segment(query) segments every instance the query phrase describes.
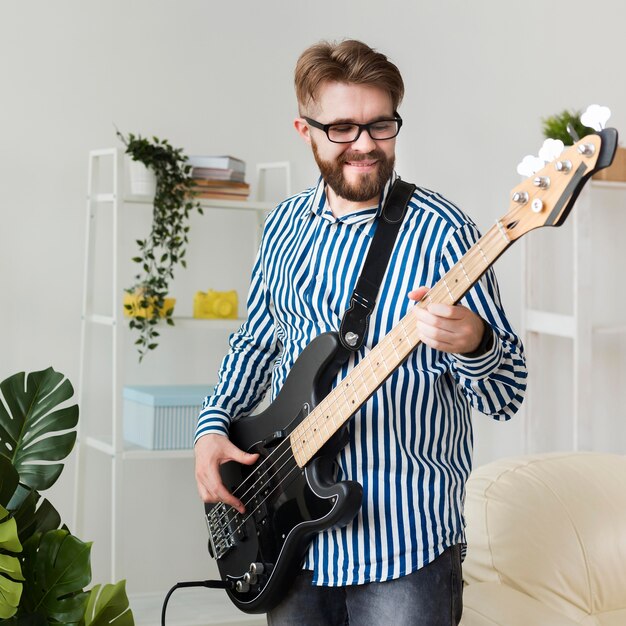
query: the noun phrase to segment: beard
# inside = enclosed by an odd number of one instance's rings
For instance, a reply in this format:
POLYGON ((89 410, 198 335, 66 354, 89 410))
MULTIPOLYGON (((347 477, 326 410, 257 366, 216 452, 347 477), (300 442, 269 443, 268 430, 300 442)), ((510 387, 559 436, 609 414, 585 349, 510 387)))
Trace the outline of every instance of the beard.
POLYGON ((320 156, 316 144, 312 141, 312 148, 314 157, 325 183, 340 197, 351 202, 365 202, 373 199, 377 199, 393 172, 395 161, 395 156, 388 157, 383 151, 377 149, 367 153, 355 153, 347 151, 343 153, 334 161, 325 161, 320 156), (377 160, 378 167, 376 172, 360 175, 358 182, 352 183, 346 180, 343 169, 345 163, 373 159, 377 160))

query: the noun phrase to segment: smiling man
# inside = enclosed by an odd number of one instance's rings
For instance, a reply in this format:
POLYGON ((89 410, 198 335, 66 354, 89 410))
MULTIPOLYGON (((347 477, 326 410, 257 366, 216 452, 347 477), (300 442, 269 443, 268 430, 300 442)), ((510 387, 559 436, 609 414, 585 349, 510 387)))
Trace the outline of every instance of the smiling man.
MULTIPOLYGON (((462 613, 462 548, 464 541, 463 501, 472 462, 472 407, 499 420, 507 420, 519 409, 525 389, 526 371, 521 343, 511 328, 500 303, 495 277, 490 269, 457 306, 435 304, 416 310, 415 321, 421 342, 349 421, 349 440, 336 459, 337 480, 357 480, 363 487, 363 503, 355 518, 344 527, 327 529, 314 537, 299 574, 278 605, 267 614, 270 625, 334 624, 457 625, 462 613)), ((275 399, 296 359, 316 336, 339 328, 378 224, 381 208, 395 180, 395 144, 402 125, 398 110, 405 90, 398 68, 379 52, 358 41, 322 42, 303 52, 294 73, 299 112, 294 128, 310 146, 321 174, 318 184, 281 203, 268 217, 251 282, 247 322, 230 339, 230 350, 222 362, 216 391, 205 400, 196 432, 196 478, 199 492, 204 502, 223 502, 244 513, 244 504, 223 485, 218 467, 228 461, 251 465, 258 457, 238 449, 228 438, 230 422, 253 411, 269 388, 275 399)), ((381 286, 363 346, 352 354, 337 376, 337 382, 365 357, 423 295, 480 237, 475 225, 462 211, 438 194, 418 186, 410 199, 381 286)))

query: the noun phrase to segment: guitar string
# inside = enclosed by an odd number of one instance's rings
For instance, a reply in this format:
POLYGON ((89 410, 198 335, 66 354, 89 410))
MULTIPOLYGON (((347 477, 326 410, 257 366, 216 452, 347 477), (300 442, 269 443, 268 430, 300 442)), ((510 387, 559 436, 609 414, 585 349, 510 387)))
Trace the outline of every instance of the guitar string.
MULTIPOLYGON (((424 298, 428 297, 430 299, 441 297, 439 292, 443 292, 444 297, 442 300, 447 299, 446 292, 452 298, 452 302, 459 301, 470 288, 464 288, 457 297, 451 292, 459 285, 453 285, 451 289, 444 277, 447 276, 460 266, 463 270, 466 276, 468 271, 473 274, 477 267, 483 270, 476 276, 475 280, 478 280, 491 266, 497 257, 490 259, 486 259, 486 253, 493 254, 492 248, 494 243, 502 245, 501 237, 504 237, 506 245, 502 247, 502 250, 498 250, 498 255, 511 244, 512 240, 501 230, 502 226, 501 220, 496 223, 496 227, 492 227, 485 236, 478 241, 466 254, 462 259, 453 266, 424 297, 418 305, 425 306, 424 298), (476 250, 480 251, 488 265, 482 267, 484 264, 481 260, 476 250), (474 260, 478 258, 477 262, 474 260)), ((272 461, 271 457, 275 455, 284 444, 285 448, 277 460, 278 462, 294 446, 287 446, 287 443, 291 443, 291 436, 281 443, 278 447, 267 456, 256 469, 257 471, 264 463, 272 461)), ((266 496, 257 507, 263 504, 272 494, 286 479, 296 468, 300 467, 295 461, 295 457, 291 456, 296 465, 288 472, 286 476, 281 478, 274 488, 266 496)), ((371 393, 371 390, 364 380, 364 376, 357 367, 366 361, 363 359, 350 373, 345 380, 356 372, 361 375, 361 382, 360 389, 365 389, 371 393)), ((413 338, 406 332, 405 324, 409 317, 413 313, 413 308, 411 311, 400 320, 396 327, 402 326, 405 334, 408 339, 413 338)), ((316 422, 307 418, 307 426, 300 436, 310 434, 311 429, 316 422)), ((515 207, 505 219, 515 221, 516 216, 515 214, 521 210, 521 207, 515 207)), ((263 475, 254 481, 242 496, 242 502, 244 496, 260 482, 262 483, 263 475)), ((267 488, 267 484, 271 484, 270 479, 253 495, 255 497, 262 491, 267 488)), ((323 402, 332 395, 336 395, 331 393, 315 408, 320 408, 323 402)), ((377 346, 382 346, 385 341, 389 336, 389 333, 377 346)), ((411 348, 407 354, 415 348, 420 342, 419 339, 411 348)), ((393 344, 390 346, 384 346, 384 348, 391 347, 398 357, 397 352, 393 344)), ((281 471, 289 460, 289 457, 278 470, 281 471)), ((242 521, 244 525, 253 513, 252 513, 242 521)), ((411 335, 415 335, 415 330, 413 326, 410 330, 411 335)), ((245 479, 240 487, 253 475, 250 476, 245 479)), ((222 521, 227 514, 226 512, 219 521, 222 521)), ((339 403, 339 400, 334 400, 335 405, 339 403)), ((315 427, 312 432, 318 432, 315 427)), ((250 505, 252 501, 251 499, 247 504, 250 505)), ((375 379, 377 384, 382 384, 375 379)), ((355 411, 350 413, 350 418, 355 411)), ((322 445, 326 443, 327 440, 324 440, 322 445)), ((360 407, 365 400, 363 400, 359 406, 360 407)), ((237 529, 238 531, 241 527, 241 524, 237 529)), ((321 444, 317 449, 322 448, 321 444)), ((353 384, 353 389, 357 386, 353 384)), ((383 382, 389 376, 386 376, 383 382)), ((407 358, 405 354, 403 358, 407 358)), ((339 385, 335 389, 340 388, 339 385)), ((498 248, 497 244, 495 247, 498 248)))
MULTIPOLYGON (((454 301, 459 299, 469 290, 465 288, 458 298, 452 294, 452 290, 456 288, 454 284, 451 289, 444 278, 460 266, 463 270, 466 277, 468 271, 473 274, 477 266, 482 270, 477 279, 492 265, 495 259, 487 261, 487 266, 483 268, 483 263, 476 250, 481 250, 482 255, 486 252, 491 253, 491 244, 495 242, 501 242, 500 237, 503 233, 499 230, 502 226, 501 222, 506 221, 508 222, 513 221, 517 218, 516 214, 523 210, 521 205, 515 207, 496 224, 497 228, 493 227, 486 233, 485 237, 481 238, 456 265, 452 267, 436 285, 425 295, 420 304, 425 305, 425 299, 427 298, 431 300, 435 298, 439 299, 440 295, 439 292, 442 291, 448 291, 454 301), (483 243, 483 248, 480 247, 479 243, 483 243), (470 257, 463 260, 468 255, 470 257)), ((290 443, 290 437, 283 442, 256 467, 257 471, 265 463, 271 461, 270 457, 275 453, 279 452, 279 450, 284 444, 286 448, 281 454, 288 452, 288 448, 287 444, 290 443)), ((251 489, 255 489, 254 488, 261 478, 256 478, 244 493, 239 498, 243 499, 251 489)), ((313 420, 308 420, 309 425, 305 431, 300 434, 310 434, 310 428, 317 423, 313 420)), ((238 489, 244 486, 254 475, 252 474, 244 480, 242 484, 238 486, 238 489)), ((329 398, 330 394, 315 408, 321 409, 321 405, 329 398)), ((404 324, 408 317, 408 315, 399 321, 404 324)), ((411 339, 406 331, 406 328, 402 327, 407 338, 411 339)), ((507 245, 512 242, 504 235, 507 240, 507 245)), ((360 371, 356 372, 363 378, 363 374, 360 371)), ((386 338, 383 338, 379 345, 380 346, 386 338)), ((317 432, 317 428, 313 428, 313 432, 317 432)), ((411 348, 414 349, 419 341, 411 348)), ((340 401, 334 400, 335 405, 340 401)), ((328 441, 324 440, 322 445, 328 441)))
MULTIPOLYGON (((472 274, 475 270, 476 266, 477 266, 483 270, 477 278, 477 279, 493 264, 493 260, 488 261, 488 264, 483 268, 484 263, 480 260, 476 263, 471 264, 467 261, 473 261, 474 257, 479 257, 477 250, 481 250, 482 255, 486 252, 492 253, 492 243, 496 242, 501 242, 502 233, 500 232, 498 228, 492 227, 484 237, 468 251, 467 255, 470 255, 470 258, 463 261, 463 259, 452 267, 450 271, 446 273, 442 279, 424 296, 425 299, 427 295, 431 299, 435 298, 439 299, 439 292, 443 292, 444 298, 442 299, 447 299, 447 295, 452 296, 452 301, 456 301, 462 297, 470 288, 464 289, 460 295, 456 296, 451 291, 457 287, 457 285, 453 285, 451 289, 446 281, 443 279, 461 265, 465 272, 470 271, 472 274), (481 249, 480 244, 483 244, 481 249)), ((369 392, 371 392, 370 387, 365 383, 364 376, 361 372, 359 368, 357 371, 358 366, 356 366, 347 377, 341 382, 345 382, 348 377, 357 373, 361 375, 361 384, 358 390, 364 389, 369 392)), ((396 328, 403 324, 403 329, 407 338, 411 339, 404 326, 409 317, 413 310, 412 308, 409 313, 403 317, 397 325, 396 328)), ((264 477, 262 476, 253 481, 253 482, 247 490, 241 497, 242 501, 247 494, 252 489, 261 481, 261 484, 264 477)), ((300 436, 308 434, 311 434, 311 428, 317 423, 313 420, 308 420, 308 425, 304 432, 300 433, 300 436)), ((278 447, 277 449, 268 455, 263 461, 256 469, 257 473, 262 464, 271 460, 270 458, 278 451, 278 447)), ((263 483, 261 489, 254 493, 252 497, 255 497, 261 492, 267 488, 267 484, 271 482, 269 480, 265 483, 263 483)), ((282 450, 281 456, 276 460, 279 461, 289 450, 288 446, 283 452, 282 450)), ((280 480, 274 489, 260 504, 263 504, 267 498, 274 490, 279 487, 281 483, 280 480)), ((392 348, 398 357, 397 351, 393 345, 383 347, 387 348, 392 348)), ((389 337, 389 334, 377 345, 382 346, 383 342, 389 337)), ((286 444, 292 438, 290 437, 278 446, 281 447, 283 443, 286 444)), ((410 330, 412 336, 415 334, 415 330, 413 326, 410 330)), ((412 347, 407 354, 414 349, 419 341, 412 347)), ((278 471, 282 470, 286 462, 285 462, 278 471)), ((323 402, 332 394, 330 394, 321 402, 323 402)), ((251 504, 252 500, 247 503, 248 507, 251 504)), ((507 246, 510 242, 507 237, 507 246)), ((353 385, 353 389, 358 387, 354 384, 353 385)), ((226 512, 222 517, 228 516, 226 512)), ((340 401, 335 400, 335 405, 340 401)), ((423 306, 425 306, 424 300, 422 300, 423 306)), ((364 363, 364 359, 358 364, 364 363)), ((340 389, 339 385, 334 389, 340 389)), ((315 427, 313 430, 315 433, 317 430, 315 427)), ((360 407, 365 400, 358 406, 360 407)), ((297 464, 296 462, 296 467, 300 467, 297 464)), ((382 355, 383 361, 384 359, 384 355, 382 355)), ((405 354, 403 358, 407 358, 405 354)), ((316 408, 320 408, 321 404, 316 408)), ((295 467, 289 472, 291 473, 295 467)), ((244 481, 241 486, 247 481, 244 481)), ((379 384, 377 380, 376 379, 376 383, 379 384)), ((388 340, 387 343, 391 343, 388 340)), ((350 415, 351 416, 353 412, 351 412, 350 415)), ((322 442, 326 444, 326 441, 322 442)), ((253 474, 250 475, 253 477, 253 474)), ((243 504, 246 506, 246 503, 243 504)), ((249 517, 245 520, 249 519, 249 517)))
MULTIPOLYGON (((474 246, 467 253, 471 258, 463 260, 453 266, 449 272, 444 275, 444 279, 441 280, 428 292, 429 299, 438 298, 439 294, 438 293, 439 291, 443 291, 445 297, 447 291, 452 300, 452 301, 456 301, 462 297, 470 288, 463 289, 462 293, 457 296, 453 295, 451 291, 457 287, 457 285, 453 285, 451 289, 445 280, 445 276, 449 275, 450 273, 460 266, 461 266, 466 274, 467 276, 467 271, 474 272, 475 270, 468 261, 473 261, 473 257, 478 256, 477 249, 481 249, 481 253, 484 255, 485 252, 493 253, 491 249, 493 246, 491 245, 494 241, 499 242, 502 235, 498 229, 493 226, 488 233, 474 246), (481 242, 483 245, 482 250, 480 244, 481 242)), ((410 329, 411 337, 407 331, 405 326, 410 314, 412 313, 413 309, 399 321, 396 327, 397 329, 401 325, 406 336, 410 341, 415 333, 415 328, 413 325, 410 329)), ((343 383, 349 376, 353 376, 355 372, 361 375, 361 383, 357 390, 358 391, 364 389, 371 394, 371 389, 364 379, 364 377, 357 365, 347 377, 341 382, 343 383)), ((480 276, 492 265, 493 261, 492 259, 484 268, 481 267, 484 265, 480 260, 477 264, 473 264, 483 269, 483 270, 476 279, 480 278, 480 276)), ((248 489, 242 496, 242 501, 244 496, 260 482, 262 482, 263 476, 257 478, 248 489)), ((284 477, 277 484, 271 492, 262 500, 260 504, 263 504, 267 499, 284 481, 286 477, 284 477)), ((310 434, 311 429, 316 422, 313 420, 309 420, 309 424, 305 431, 300 436, 304 434, 310 434)), ((256 468, 257 472, 259 468, 265 461, 269 462, 271 457, 278 451, 278 447, 277 449, 268 455, 260 465, 256 468)), ((261 489, 256 492, 252 497, 255 497, 261 492, 267 488, 267 484, 271 484, 269 479, 267 482, 263 484, 261 489)), ((289 451, 289 447, 286 450, 282 451, 281 456, 276 460, 278 461, 289 451)), ((276 471, 280 472, 284 467, 289 460, 288 458, 287 461, 276 471)), ((419 342, 419 339, 411 348, 407 354, 414 349, 419 342)), ((296 463, 295 467, 290 470, 287 475, 291 474, 296 467, 299 467, 297 463, 296 463)), ((397 351, 393 345, 389 346, 384 347, 391 347, 398 357, 397 352, 397 351)), ((381 346, 383 344, 383 340, 390 336, 388 335, 377 345, 381 346)), ((290 438, 284 442, 280 443, 279 448, 284 443, 286 444, 290 438)), ((252 500, 247 502, 247 506, 251 505, 252 500)), ((381 384, 376 378, 375 380, 377 385, 381 384)), ((353 383, 352 383, 353 389, 358 387, 353 383)), ((244 523, 249 519, 249 515, 248 517, 244 519, 244 523)), ((511 242, 507 237, 507 245, 511 242)), ((335 400, 335 405, 340 401, 335 400)), ((322 403, 319 404, 317 408, 320 408, 322 403)), ((364 359, 358 364, 364 363, 364 359)), ((323 402, 330 396, 328 396, 321 402, 323 402)), ((312 431, 317 432, 316 427, 312 431)), ((339 385, 334 389, 340 388, 339 385)), ((358 406, 360 407, 365 400, 358 406)), ((403 358, 407 358, 405 354, 403 358)), ((259 504, 258 503, 256 508, 258 508, 259 504)), ((221 517, 224 518, 227 514, 221 517)), ((292 457, 294 460, 295 462, 295 457, 292 457)), ((242 526, 240 525, 237 530, 242 526)), ((322 442, 326 444, 326 441, 322 442)), ((425 303, 422 305, 425 306, 425 303)), ((243 504, 246 506, 246 503, 243 504)), ((352 411, 350 415, 352 415, 352 411)), ((384 355, 383 358, 384 361, 384 355)))

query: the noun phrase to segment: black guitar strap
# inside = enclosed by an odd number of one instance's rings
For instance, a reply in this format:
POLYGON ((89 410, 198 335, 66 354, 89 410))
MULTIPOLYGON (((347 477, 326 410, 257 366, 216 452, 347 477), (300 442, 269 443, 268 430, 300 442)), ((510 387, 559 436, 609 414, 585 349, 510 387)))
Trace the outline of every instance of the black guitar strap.
POLYGON ((398 179, 397 178, 388 194, 365 261, 351 298, 350 305, 344 315, 340 326, 339 337, 344 348, 351 352, 357 351, 363 343, 367 333, 369 318, 375 306, 380 286, 387 267, 396 238, 405 215, 407 206, 417 186, 398 179))

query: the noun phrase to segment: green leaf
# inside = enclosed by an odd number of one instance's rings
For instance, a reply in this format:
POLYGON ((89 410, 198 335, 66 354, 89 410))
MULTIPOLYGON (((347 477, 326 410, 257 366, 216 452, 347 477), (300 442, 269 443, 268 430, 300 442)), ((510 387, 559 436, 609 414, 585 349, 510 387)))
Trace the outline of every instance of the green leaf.
POLYGON ((49 488, 57 479, 63 468, 63 464, 54 462, 62 460, 71 452, 76 438, 75 428, 78 421, 78 406, 74 405, 58 409, 58 406, 73 396, 73 386, 61 373, 49 368, 45 370, 26 374, 22 372, 5 379, 0 385, 0 391, 9 410, 0 401, 0 449, 10 451, 7 456, 19 474, 21 483, 34 489, 41 490, 49 488))
POLYGON ((91 582, 90 554, 91 544, 83 542, 65 530, 53 530, 43 534, 38 533, 29 539, 24 546, 25 565, 23 573, 25 578, 24 592, 21 605, 27 614, 44 614, 50 624, 56 622, 70 626, 78 626, 84 615, 89 593, 82 590, 91 582))
POLYGON ((41 497, 39 493, 30 489, 12 501, 10 509, 12 512, 18 528, 18 536, 23 545, 35 533, 42 533, 52 530, 58 529, 61 525, 61 520, 60 515, 51 503, 46 499, 41 497))
POLYGON ((0 506, 7 507, 17 488, 19 483, 19 476, 10 459, 7 457, 0 455, 0 506))
POLYGON ((22 594, 24 578, 22 572, 19 558, 15 555, 22 551, 22 546, 18 538, 16 522, 12 517, 8 517, 8 511, 0 505, 0 619, 5 620, 16 614, 22 594))
POLYGON ((125 588, 125 581, 121 581, 116 584, 101 585, 97 585, 91 590, 85 614, 85 626, 108 626, 113 623, 116 626, 134 626, 134 621, 132 611, 130 610, 129 603, 125 588))

